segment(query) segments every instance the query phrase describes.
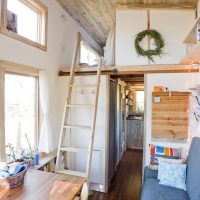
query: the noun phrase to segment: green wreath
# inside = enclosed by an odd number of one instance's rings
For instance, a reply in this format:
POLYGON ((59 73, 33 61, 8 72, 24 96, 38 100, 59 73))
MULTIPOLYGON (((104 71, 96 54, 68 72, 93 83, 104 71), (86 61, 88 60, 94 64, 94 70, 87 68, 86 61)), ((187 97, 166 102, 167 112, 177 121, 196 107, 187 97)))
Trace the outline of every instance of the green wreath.
POLYGON ((160 33, 159 33, 155 30, 144 30, 136 35, 135 43, 135 47, 136 51, 139 56, 144 56, 148 57, 148 59, 154 62, 153 56, 161 56, 162 53, 163 55, 163 48, 165 44, 165 42, 160 33), (154 39, 154 44, 156 48, 154 49, 152 49, 144 50, 140 45, 141 42, 147 35, 150 36, 150 39, 154 39))

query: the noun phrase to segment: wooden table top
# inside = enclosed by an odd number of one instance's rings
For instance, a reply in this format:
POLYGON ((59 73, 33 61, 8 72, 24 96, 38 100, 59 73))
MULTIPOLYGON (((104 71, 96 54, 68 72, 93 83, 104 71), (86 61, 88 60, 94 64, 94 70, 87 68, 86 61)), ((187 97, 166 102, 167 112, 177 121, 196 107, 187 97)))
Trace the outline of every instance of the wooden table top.
POLYGON ((16 188, 12 189, 6 189, 0 188, 0 200, 50 200, 48 199, 55 200, 59 200, 63 199, 63 192, 65 196, 65 200, 69 200, 74 199, 74 195, 78 193, 80 191, 83 184, 85 180, 84 178, 67 175, 63 175, 55 174, 37 170, 29 169, 25 177, 24 183, 20 186, 16 188), (58 187, 58 183, 64 184, 65 188, 61 190, 57 189, 58 187), (53 187, 54 185, 54 192, 53 199, 51 195, 51 199, 50 197, 50 193, 53 187), (58 195, 57 197, 57 194, 55 199, 55 196, 55 191, 57 191, 58 195), (62 193, 59 199, 59 192, 62 193), (54 184, 56 182, 55 186, 54 184))

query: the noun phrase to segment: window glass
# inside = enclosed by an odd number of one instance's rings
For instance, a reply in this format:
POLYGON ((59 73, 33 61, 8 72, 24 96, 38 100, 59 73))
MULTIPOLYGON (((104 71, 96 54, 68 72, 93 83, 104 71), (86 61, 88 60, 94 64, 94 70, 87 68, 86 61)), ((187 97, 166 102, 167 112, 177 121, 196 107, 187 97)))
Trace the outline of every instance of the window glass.
POLYGON ((23 3, 19 0, 8 0, 7 3, 7 7, 8 11, 7 16, 7 28, 11 30, 16 33, 29 39, 36 42, 39 42, 38 33, 38 26, 39 14, 35 11, 23 3))
POLYGON ((5 77, 5 140, 6 144, 12 144, 15 148, 15 150, 24 150, 29 152, 29 147, 25 135, 26 134, 29 140, 32 149, 34 149, 36 142, 36 103, 37 94, 36 89, 36 78, 34 77, 18 75, 10 74, 6 74, 5 77))
POLYGON ((141 113, 139 112, 144 112, 144 91, 136 91, 136 112, 141 113))
POLYGON ((98 53, 93 50, 93 49, 83 42, 81 42, 80 57, 80 63, 82 64, 86 64, 90 66, 96 66, 98 65, 99 55, 98 53))

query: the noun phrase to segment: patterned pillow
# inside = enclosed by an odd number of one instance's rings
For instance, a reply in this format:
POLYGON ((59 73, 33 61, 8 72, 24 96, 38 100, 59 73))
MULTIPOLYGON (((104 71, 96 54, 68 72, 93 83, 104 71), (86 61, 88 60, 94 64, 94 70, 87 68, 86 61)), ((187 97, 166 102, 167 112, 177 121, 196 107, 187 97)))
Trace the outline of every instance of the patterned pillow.
POLYGON ((151 156, 150 161, 149 169, 156 170, 158 170, 158 157, 169 158, 175 159, 179 159, 180 157, 180 149, 175 148, 171 148, 159 146, 151 144, 149 145, 150 147, 150 152, 151 156))
POLYGON ((164 162, 160 162, 159 165, 158 170, 158 174, 160 178, 159 184, 160 184, 177 188, 181 189, 186 191, 186 164, 172 164, 164 162))

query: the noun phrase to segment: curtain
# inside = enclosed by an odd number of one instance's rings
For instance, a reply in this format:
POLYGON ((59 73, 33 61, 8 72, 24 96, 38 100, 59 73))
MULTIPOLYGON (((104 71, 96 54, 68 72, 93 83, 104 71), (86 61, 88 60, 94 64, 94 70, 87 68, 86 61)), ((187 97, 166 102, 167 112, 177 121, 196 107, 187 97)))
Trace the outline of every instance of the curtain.
POLYGON ((106 42, 106 46, 104 48, 104 57, 105 65, 108 66, 114 66, 115 64, 115 27, 113 27, 109 34, 106 42))
POLYGON ((50 95, 49 84, 48 75, 47 71, 40 70, 39 75, 40 96, 40 103, 43 114, 43 119, 40 132, 39 149, 40 152, 50 153, 51 152, 54 150, 53 137, 53 133, 51 124, 50 105, 50 95))
POLYGON ((4 70, 1 66, 0 68, 0 103, 1 101, 0 106, 0 162, 5 162, 6 158, 5 157, 5 127, 4 122, 5 124, 4 108, 4 83, 5 77, 4 70))

